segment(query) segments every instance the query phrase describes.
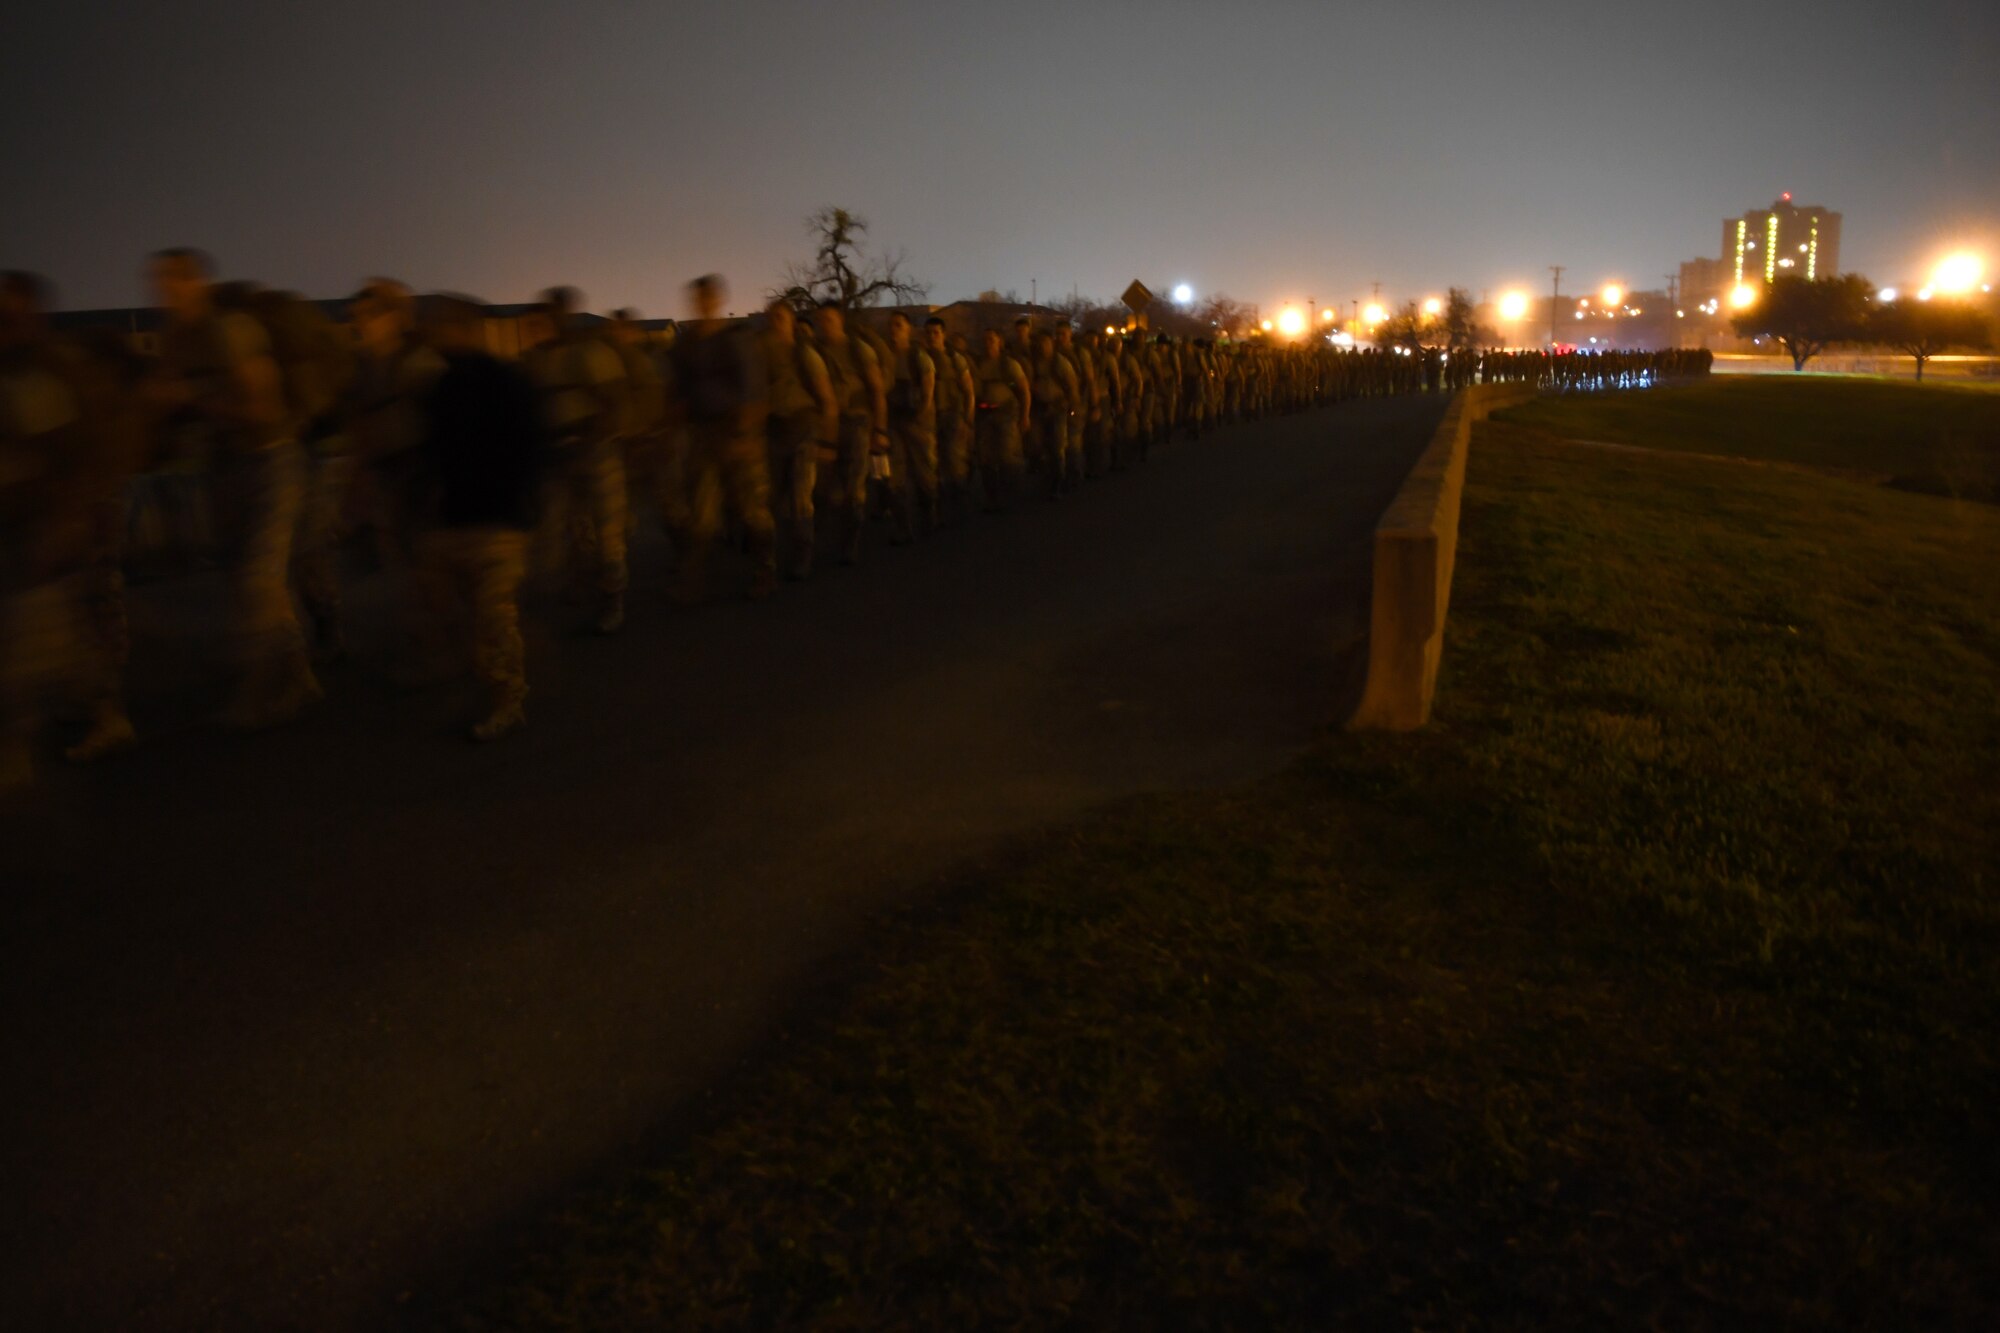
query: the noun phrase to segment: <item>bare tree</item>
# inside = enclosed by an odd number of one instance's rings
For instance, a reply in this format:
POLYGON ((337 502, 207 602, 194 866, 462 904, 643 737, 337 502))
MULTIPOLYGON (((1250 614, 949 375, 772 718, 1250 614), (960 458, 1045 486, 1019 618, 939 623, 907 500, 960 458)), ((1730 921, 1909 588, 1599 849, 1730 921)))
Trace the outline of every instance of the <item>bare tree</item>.
POLYGON ((1195 317, 1215 334, 1233 336, 1242 336, 1255 326, 1255 310, 1246 303, 1239 302, 1220 292, 1209 296, 1197 309, 1195 317))
POLYGON ((928 284, 910 275, 904 268, 906 257, 901 251, 870 256, 863 247, 868 221, 840 207, 825 207, 806 220, 807 233, 817 241, 813 260, 787 264, 780 287, 769 293, 773 299, 781 299, 804 311, 830 300, 846 310, 874 306, 888 296, 895 305, 919 302, 928 293, 928 284))

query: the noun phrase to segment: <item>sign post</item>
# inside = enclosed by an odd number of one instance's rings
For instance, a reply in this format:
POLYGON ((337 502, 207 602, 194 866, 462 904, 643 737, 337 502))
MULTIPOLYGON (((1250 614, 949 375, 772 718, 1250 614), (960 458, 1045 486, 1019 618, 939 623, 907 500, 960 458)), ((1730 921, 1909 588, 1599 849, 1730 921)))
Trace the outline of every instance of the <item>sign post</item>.
POLYGON ((1146 310, 1152 303, 1154 299, 1153 295, 1143 283, 1135 279, 1122 294, 1121 300, 1133 313, 1136 326, 1142 329, 1147 328, 1146 310))

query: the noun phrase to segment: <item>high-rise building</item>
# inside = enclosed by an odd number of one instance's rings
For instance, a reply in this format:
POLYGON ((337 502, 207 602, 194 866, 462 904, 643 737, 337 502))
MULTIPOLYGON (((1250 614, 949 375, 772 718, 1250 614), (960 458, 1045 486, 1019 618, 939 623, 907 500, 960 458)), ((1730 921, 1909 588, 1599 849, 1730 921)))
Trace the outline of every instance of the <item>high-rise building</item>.
POLYGON ((1712 301, 1725 302, 1732 286, 1732 265, 1728 259, 1699 258, 1679 264, 1678 298, 1683 307, 1698 307, 1706 305, 1712 301))
POLYGON ((1820 207, 1795 205, 1788 191, 1769 207, 1724 220, 1721 256, 1731 269, 1731 285, 1768 283, 1779 276, 1800 276, 1812 281, 1838 273, 1841 214, 1820 207))

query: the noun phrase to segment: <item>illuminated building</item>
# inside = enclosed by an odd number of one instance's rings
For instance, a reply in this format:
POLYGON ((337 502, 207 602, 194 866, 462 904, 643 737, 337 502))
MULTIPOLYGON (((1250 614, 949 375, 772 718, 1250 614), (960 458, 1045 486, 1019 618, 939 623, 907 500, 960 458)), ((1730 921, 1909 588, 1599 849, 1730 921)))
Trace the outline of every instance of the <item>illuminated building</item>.
POLYGON ((1816 205, 1796 205, 1787 192, 1769 207, 1724 220, 1722 256, 1729 269, 1728 285, 1768 283, 1779 276, 1797 276, 1813 280, 1837 274, 1842 214, 1816 205))

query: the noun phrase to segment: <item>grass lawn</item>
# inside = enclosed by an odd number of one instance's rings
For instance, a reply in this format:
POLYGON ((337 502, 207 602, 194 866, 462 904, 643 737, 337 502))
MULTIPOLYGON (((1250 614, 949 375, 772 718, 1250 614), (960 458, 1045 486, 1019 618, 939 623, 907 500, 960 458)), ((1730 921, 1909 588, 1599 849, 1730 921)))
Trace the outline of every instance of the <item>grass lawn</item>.
POLYGON ((1855 377, 1714 376, 1641 394, 1582 394, 1542 398, 1501 414, 1503 419, 1566 438, 1737 456, 1861 472, 1922 493, 2000 501, 2000 385, 1921 384, 1855 377))
POLYGON ((2000 1327, 2000 906, 1995 900, 2000 800, 2000 511, 1793 471, 1567 447, 1521 427, 1494 423, 1476 436, 1451 631, 1434 727, 1416 737, 1326 735, 1282 775, 1238 791, 1148 796, 1041 840, 936 908, 883 923, 879 949, 839 1001, 801 1019, 783 1053, 680 1153, 644 1177, 582 1197, 462 1319, 468 1329, 1966 1328, 2000 1327))

